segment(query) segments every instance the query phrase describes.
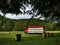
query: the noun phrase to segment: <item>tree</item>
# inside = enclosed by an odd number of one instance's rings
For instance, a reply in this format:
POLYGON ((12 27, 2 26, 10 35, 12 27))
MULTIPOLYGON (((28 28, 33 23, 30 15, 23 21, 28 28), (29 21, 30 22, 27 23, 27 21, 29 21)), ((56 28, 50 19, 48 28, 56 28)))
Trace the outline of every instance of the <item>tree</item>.
POLYGON ((25 14, 25 13, 34 15, 31 17, 33 18, 35 16, 37 16, 41 14, 41 18, 42 16, 46 18, 46 20, 49 19, 52 21, 57 18, 56 17, 58 18, 56 19, 60 19, 60 14, 59 16, 60 12, 60 1, 58 0, 10 0, 10 2, 9 4, 7 0, 3 1, 5 0, 0 0, 0 9, 4 14, 7 13, 13 13, 17 14, 20 13, 25 14), (25 11, 26 9, 25 4, 26 6, 31 5, 31 7, 33 7, 31 10, 25 11), (21 8, 23 11, 23 12, 20 10, 21 8))
POLYGON ((33 10, 37 10, 38 8, 38 13, 35 15, 37 15, 41 14, 41 16, 44 15, 42 16, 46 17, 46 20, 48 18, 52 20, 55 20, 53 19, 57 17, 60 18, 60 14, 59 16, 60 12, 60 1, 58 0, 36 0, 38 1, 34 0, 31 0, 31 4, 35 6, 34 7, 33 10))
POLYGON ((0 9, 4 14, 9 13, 14 13, 17 14, 22 12, 19 10, 21 5, 21 2, 24 0, 0 0, 0 9))
POLYGON ((15 23, 11 21, 13 20, 11 20, 7 21, 5 24, 4 22, 3 29, 5 31, 12 31, 15 25, 13 24, 15 23))

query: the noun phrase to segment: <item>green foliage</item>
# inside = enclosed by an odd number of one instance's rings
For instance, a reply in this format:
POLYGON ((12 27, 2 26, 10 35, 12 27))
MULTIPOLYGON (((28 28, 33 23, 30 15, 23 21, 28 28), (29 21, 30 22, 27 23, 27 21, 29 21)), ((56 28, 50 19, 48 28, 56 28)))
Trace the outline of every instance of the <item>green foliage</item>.
MULTIPOLYGON (((57 29, 58 30, 57 26, 59 26, 53 23, 50 23, 50 22, 37 19, 28 19, 22 20, 24 19, 20 20, 16 20, 16 21, 15 25, 14 30, 18 31, 16 30, 23 30, 28 26, 39 26, 37 25, 41 26, 41 25, 45 26, 45 30, 55 30, 57 29), (56 29, 55 28, 56 26, 56 29)), ((59 27, 59 29, 60 29, 60 28, 59 27)))
POLYGON ((60 17, 59 14, 60 14, 60 1, 59 0, 37 0, 37 1, 36 0, 31 0, 29 1, 29 0, 10 0, 10 3, 8 3, 9 2, 9 0, 6 0, 4 1, 4 0, 0 0, 0 9, 3 13, 6 14, 6 13, 15 13, 15 14, 22 13, 20 10, 21 7, 23 7, 26 8, 24 6, 22 6, 24 4, 24 5, 30 4, 35 7, 31 10, 34 11, 38 9, 38 13, 37 13, 37 16, 38 14, 44 14, 45 17, 50 17, 51 15, 52 14, 52 18, 55 17, 55 16, 60 17), (53 14, 52 13, 53 13, 53 14))
POLYGON ((55 30, 60 30, 60 24, 56 24, 54 27, 55 30))
POLYGON ((55 24, 53 23, 46 23, 45 28, 47 30, 56 30, 54 28, 55 24))
POLYGON ((4 18, 4 17, 0 15, 0 20, 1 22, 4 18))
POLYGON ((0 29, 2 25, 2 21, 0 21, 0 29))
POLYGON ((45 30, 60 30, 60 24, 58 24, 50 23, 50 22, 38 19, 32 19, 34 18, 30 19, 25 19, 15 20, 6 18, 2 18, 2 20, 0 20, 0 31, 22 31, 28 26, 41 26, 41 25, 45 26, 45 30))
POLYGON ((4 31, 12 31, 12 30, 14 26, 15 25, 11 22, 13 21, 9 22, 11 21, 7 21, 3 26, 4 31))

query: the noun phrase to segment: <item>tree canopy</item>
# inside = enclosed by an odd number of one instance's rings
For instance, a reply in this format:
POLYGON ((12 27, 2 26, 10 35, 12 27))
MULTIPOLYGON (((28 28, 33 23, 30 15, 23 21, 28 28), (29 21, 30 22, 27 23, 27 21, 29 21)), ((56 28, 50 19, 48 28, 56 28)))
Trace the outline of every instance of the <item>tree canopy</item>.
POLYGON ((48 18, 54 20, 55 19, 59 19, 60 17, 60 1, 58 0, 0 0, 0 9, 4 14, 9 13, 15 13, 16 14, 21 13, 22 14, 24 12, 25 13, 32 14, 34 16, 32 18, 35 16, 42 14, 40 15, 46 17, 47 20, 48 18), (32 8, 33 5, 33 8, 31 10, 25 11, 25 4, 27 7, 29 3, 30 4, 32 8), (21 10, 19 9, 22 9, 24 11, 22 12, 21 10))

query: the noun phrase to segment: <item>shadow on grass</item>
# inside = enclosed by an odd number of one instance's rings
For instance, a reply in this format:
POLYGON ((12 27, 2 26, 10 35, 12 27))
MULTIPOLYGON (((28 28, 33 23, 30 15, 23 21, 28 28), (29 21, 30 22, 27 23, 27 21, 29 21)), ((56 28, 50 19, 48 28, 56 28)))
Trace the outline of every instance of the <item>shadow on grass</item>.
POLYGON ((55 41, 55 45, 60 45, 60 33, 55 33, 54 35, 55 41))
POLYGON ((60 33, 54 33, 54 37, 56 37, 60 38, 60 33))
POLYGON ((13 43, 14 41, 15 43, 14 39, 10 38, 0 38, 0 45, 8 45, 13 43))
POLYGON ((1 36, 0 41, 0 45, 60 45, 60 33, 55 33, 57 34, 53 34, 53 37, 45 38, 43 38, 43 37, 39 35, 40 36, 36 36, 24 37, 21 38, 21 41, 16 41, 15 38, 11 37, 13 38, 5 37, 2 38, 1 36))

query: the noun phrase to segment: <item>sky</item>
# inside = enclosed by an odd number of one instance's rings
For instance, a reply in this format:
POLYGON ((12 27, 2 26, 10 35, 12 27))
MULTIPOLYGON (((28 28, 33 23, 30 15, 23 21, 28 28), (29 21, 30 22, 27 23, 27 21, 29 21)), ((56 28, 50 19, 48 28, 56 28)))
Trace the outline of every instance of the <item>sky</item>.
POLYGON ((8 13, 6 15, 7 18, 16 19, 27 19, 31 18, 32 15, 22 14, 17 14, 19 15, 8 13))

